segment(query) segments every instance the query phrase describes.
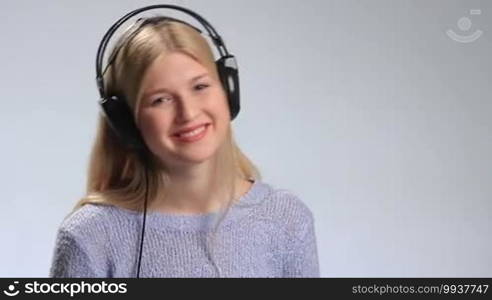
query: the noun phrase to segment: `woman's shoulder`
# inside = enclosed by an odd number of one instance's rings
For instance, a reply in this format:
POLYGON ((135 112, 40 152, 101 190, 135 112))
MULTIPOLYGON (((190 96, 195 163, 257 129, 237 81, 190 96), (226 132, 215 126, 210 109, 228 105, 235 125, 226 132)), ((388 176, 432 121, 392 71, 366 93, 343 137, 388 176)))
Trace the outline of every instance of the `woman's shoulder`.
POLYGON ((262 211, 265 216, 278 223, 281 223, 286 230, 291 231, 314 223, 314 219, 313 212, 299 194, 290 189, 282 187, 278 187, 272 184, 264 183, 269 187, 270 193, 263 203, 262 211))
POLYGON ((114 209, 111 205, 95 204, 88 203, 73 211, 64 218, 60 225, 59 230, 60 231, 68 233, 74 236, 90 234, 96 231, 101 231, 106 228, 114 214, 114 209))

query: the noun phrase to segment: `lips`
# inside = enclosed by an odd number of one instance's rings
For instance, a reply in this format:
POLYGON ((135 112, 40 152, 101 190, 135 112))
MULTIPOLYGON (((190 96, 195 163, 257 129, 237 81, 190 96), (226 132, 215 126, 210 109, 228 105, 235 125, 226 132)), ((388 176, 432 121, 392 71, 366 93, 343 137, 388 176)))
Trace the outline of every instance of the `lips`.
POLYGON ((172 137, 175 142, 179 143, 188 144, 197 142, 203 139, 207 135, 208 131, 209 125, 205 125, 198 128, 191 132, 178 135, 172 137))
POLYGON ((177 136, 184 133, 190 132, 205 125, 207 125, 210 123, 202 123, 197 125, 185 128, 175 132, 171 135, 176 136, 177 136))

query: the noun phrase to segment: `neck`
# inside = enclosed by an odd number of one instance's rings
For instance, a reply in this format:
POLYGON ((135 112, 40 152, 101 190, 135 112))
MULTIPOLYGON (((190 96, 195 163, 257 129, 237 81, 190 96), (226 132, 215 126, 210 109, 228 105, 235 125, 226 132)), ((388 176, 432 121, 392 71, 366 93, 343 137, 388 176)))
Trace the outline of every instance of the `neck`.
MULTIPOLYGON (((228 197, 221 190, 214 188, 215 167, 212 161, 207 161, 200 163, 176 168, 166 171, 170 180, 166 187, 166 191, 162 199, 157 199, 149 204, 148 211, 156 211, 168 213, 191 214, 214 212, 222 208, 228 197)), ((244 180, 237 178, 234 182, 236 189, 236 196, 241 189, 241 184, 244 188, 244 180)))

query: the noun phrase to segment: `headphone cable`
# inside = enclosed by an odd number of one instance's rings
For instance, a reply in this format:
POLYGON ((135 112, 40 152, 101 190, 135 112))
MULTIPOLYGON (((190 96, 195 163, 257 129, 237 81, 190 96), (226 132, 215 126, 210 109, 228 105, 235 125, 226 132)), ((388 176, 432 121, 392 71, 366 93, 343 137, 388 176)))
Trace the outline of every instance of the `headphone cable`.
POLYGON ((148 188, 148 172, 147 167, 144 163, 145 177, 145 190, 144 209, 143 222, 142 229, 140 246, 139 253, 138 265, 137 274, 137 278, 140 278, 140 271, 141 265, 142 251, 144 238, 145 232, 146 217, 147 209, 148 188))

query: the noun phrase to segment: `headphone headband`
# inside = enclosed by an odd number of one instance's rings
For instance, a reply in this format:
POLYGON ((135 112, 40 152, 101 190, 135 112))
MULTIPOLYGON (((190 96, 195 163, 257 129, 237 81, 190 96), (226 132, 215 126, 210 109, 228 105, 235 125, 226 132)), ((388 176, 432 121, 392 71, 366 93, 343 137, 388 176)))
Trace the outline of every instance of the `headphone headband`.
MULTIPOLYGON (((208 33, 217 49, 221 57, 228 57, 229 53, 224 42, 220 36, 210 23, 198 14, 186 8, 174 5, 169 5, 164 4, 160 5, 154 5, 148 6, 134 10, 128 13, 115 22, 107 31, 103 37, 97 50, 96 63, 96 82, 101 98, 105 98, 104 83, 102 67, 105 51, 110 40, 118 28, 122 26, 125 21, 136 15, 145 11, 156 9, 172 9, 180 11, 191 16, 199 22, 205 29, 208 33)), ((195 27, 190 25, 190 26, 201 32, 200 30, 195 27)), ((171 20, 176 20, 172 18, 166 17, 171 20)), ((178 20, 183 23, 189 25, 185 22, 178 20)), ((137 22, 141 20, 141 18, 137 20, 137 22)))

